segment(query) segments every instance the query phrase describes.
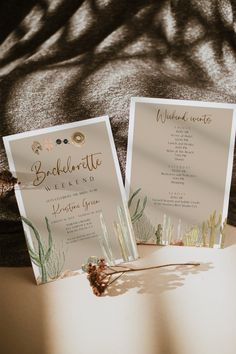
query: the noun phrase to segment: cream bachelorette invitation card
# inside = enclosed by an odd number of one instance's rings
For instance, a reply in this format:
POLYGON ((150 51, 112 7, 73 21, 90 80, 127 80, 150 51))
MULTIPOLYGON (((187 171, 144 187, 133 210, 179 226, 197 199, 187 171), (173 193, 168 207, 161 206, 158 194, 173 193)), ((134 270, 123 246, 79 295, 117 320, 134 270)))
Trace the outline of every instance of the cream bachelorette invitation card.
POLYGON ((87 120, 4 137, 4 142, 9 162, 10 169, 14 175, 21 183, 16 188, 16 195, 23 224, 30 255, 36 279, 38 284, 43 283, 75 274, 87 260, 91 256, 103 256, 108 264, 137 259, 137 251, 128 209, 126 206, 124 190, 108 117, 100 117, 87 120))
POLYGON ((223 247, 225 240, 225 230, 232 170, 235 133, 235 106, 228 104, 220 104, 201 102, 143 98, 132 98, 131 103, 127 164, 126 189, 129 200, 129 207, 134 230, 138 243, 147 243, 163 245, 167 244, 206 247, 223 247))

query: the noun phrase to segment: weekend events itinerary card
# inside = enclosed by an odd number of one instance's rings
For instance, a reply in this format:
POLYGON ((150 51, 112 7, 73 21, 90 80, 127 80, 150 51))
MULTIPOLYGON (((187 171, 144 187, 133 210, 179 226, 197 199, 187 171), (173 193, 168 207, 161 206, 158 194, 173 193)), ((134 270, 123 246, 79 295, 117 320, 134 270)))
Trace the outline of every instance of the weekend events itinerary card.
POLYGON ((235 133, 235 105, 215 103, 145 98, 131 98, 131 104, 127 164, 126 188, 133 227, 138 243, 147 243, 163 245, 180 245, 206 247, 223 247, 225 240, 225 229, 228 206, 232 169, 235 133))
POLYGON ((16 196, 23 224, 29 251, 36 279, 38 284, 76 274, 90 256, 103 256, 108 264, 112 265, 118 262, 135 260, 138 256, 129 214, 125 199, 125 195, 117 157, 108 117, 100 117, 77 122, 8 136, 4 138, 4 142, 11 172, 21 183, 15 188, 16 196))

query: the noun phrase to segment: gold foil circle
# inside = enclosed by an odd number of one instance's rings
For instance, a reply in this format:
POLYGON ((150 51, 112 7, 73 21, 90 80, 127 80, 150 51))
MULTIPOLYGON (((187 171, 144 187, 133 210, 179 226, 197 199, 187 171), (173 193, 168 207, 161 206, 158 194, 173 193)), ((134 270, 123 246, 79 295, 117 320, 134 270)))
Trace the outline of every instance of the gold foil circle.
POLYGON ((85 135, 81 132, 76 132, 72 135, 71 140, 72 138, 72 142, 74 145, 79 147, 84 144, 85 140, 85 135))

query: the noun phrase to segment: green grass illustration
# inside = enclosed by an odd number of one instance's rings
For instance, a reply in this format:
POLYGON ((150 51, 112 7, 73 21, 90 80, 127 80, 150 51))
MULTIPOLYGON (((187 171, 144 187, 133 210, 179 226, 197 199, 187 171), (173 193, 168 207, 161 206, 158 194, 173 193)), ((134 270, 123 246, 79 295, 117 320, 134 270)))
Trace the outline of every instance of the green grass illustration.
POLYGON ((221 248, 224 248, 225 244, 226 232, 227 219, 225 219, 223 223, 223 226, 220 226, 221 242, 221 248))
POLYGON ((57 247, 54 245, 53 244, 51 254, 47 262, 46 267, 48 275, 51 279, 56 279, 61 275, 65 262, 65 252, 64 252, 62 247, 57 247))
MULTIPOLYGON (((142 201, 142 206, 140 206, 141 199, 139 198, 137 201, 136 206, 134 212, 131 216, 131 220, 133 224, 134 223, 139 220, 142 216, 147 203, 147 196, 145 196, 143 202, 142 201)), ((133 202, 135 198, 141 190, 141 188, 139 188, 132 194, 128 202, 128 207, 130 210, 132 206, 132 202, 133 202)))
POLYGON ((45 217, 46 224, 48 233, 48 247, 44 246, 39 233, 30 220, 22 216, 22 220, 31 228, 33 232, 37 242, 37 251, 35 250, 28 244, 29 253, 32 261, 40 270, 42 283, 43 283, 47 282, 48 278, 47 269, 47 262, 48 262, 51 255, 52 249, 52 236, 47 217, 45 217))
POLYGON ((208 221, 207 219, 207 224, 210 232, 209 245, 210 248, 213 248, 215 243, 216 235, 217 228, 221 225, 222 217, 222 215, 220 214, 217 222, 216 219, 216 212, 215 210, 211 216, 210 214, 208 221))

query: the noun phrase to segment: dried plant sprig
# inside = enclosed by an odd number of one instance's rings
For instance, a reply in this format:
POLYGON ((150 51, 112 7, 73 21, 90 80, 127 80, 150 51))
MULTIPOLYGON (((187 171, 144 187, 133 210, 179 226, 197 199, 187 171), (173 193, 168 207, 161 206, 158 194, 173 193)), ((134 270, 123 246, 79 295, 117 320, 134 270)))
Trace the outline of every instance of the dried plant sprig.
POLYGON ((87 274, 87 278, 92 288, 93 292, 96 296, 102 296, 105 292, 107 290, 108 286, 115 282, 119 278, 126 273, 133 272, 157 269, 165 267, 182 266, 198 266, 201 264, 196 262, 178 263, 172 263, 168 264, 137 268, 130 268, 124 265, 118 265, 110 267, 105 262, 104 258, 90 257, 87 264, 83 265, 82 268, 87 274))
POLYGON ((10 171, 6 170, 2 170, 0 173, 0 198, 4 198, 4 197, 6 194, 7 193, 14 189, 14 187, 17 183, 20 184, 20 182, 18 182, 17 178, 13 177, 12 173, 10 171))

